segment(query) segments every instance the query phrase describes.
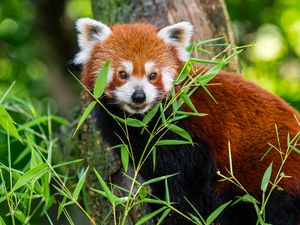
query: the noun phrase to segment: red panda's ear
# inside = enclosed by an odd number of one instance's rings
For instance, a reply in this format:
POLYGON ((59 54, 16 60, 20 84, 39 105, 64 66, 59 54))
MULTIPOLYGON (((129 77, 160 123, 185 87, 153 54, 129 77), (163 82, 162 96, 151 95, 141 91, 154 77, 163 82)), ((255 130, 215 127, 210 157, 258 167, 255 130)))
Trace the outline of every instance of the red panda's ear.
POLYGON ((180 60, 185 61, 188 59, 189 55, 186 49, 190 43, 191 37, 193 33, 193 27, 191 23, 187 22, 181 22, 176 24, 163 28, 158 32, 158 36, 163 39, 166 43, 171 44, 176 46, 178 51, 179 57, 180 60))
POLYGON ((91 50, 94 44, 99 41, 104 41, 111 33, 112 32, 110 28, 106 25, 96 20, 95 20, 88 18, 82 18, 76 21, 76 28, 78 32, 78 43, 81 51, 77 54, 74 60, 75 65, 76 64, 84 64, 87 60, 89 56, 91 50))

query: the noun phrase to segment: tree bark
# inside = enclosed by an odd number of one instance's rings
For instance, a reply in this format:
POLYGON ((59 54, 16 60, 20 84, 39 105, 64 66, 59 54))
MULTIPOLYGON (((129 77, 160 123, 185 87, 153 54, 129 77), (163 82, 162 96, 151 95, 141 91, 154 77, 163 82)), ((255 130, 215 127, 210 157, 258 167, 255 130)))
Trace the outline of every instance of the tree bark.
MULTIPOLYGON (((226 39, 222 43, 230 43, 234 44, 234 36, 225 5, 224 0, 108 0, 92 0, 93 11, 95 18, 105 23, 110 24, 122 22, 149 22, 161 27, 184 20, 189 21, 194 25, 195 29, 194 41, 204 40, 222 36, 226 39)), ((85 159, 84 166, 95 167, 98 171, 107 181, 111 180, 118 181, 126 185, 126 181, 122 175, 122 170, 120 161, 118 155, 107 148, 102 144, 101 136, 94 126, 95 122, 91 116, 85 123, 79 134, 75 137, 76 141, 71 144, 67 144, 67 154, 78 156, 85 159)), ((91 191, 88 191, 89 199, 90 214, 97 224, 102 224, 103 220, 110 209, 110 205, 108 202, 91 191)), ((130 215, 126 224, 133 224, 146 208, 146 206, 130 215)), ((90 173, 87 184, 90 187, 99 188, 99 184, 95 176, 90 173)), ((236 58, 226 69, 233 71, 238 71, 238 62, 236 58)), ((216 48, 211 48, 212 56, 216 55, 221 50, 216 48)), ((87 99, 83 98, 82 103, 83 109, 86 105, 87 99)), ((114 224, 112 219, 110 219, 104 224, 114 224)), ((202 58, 209 58, 209 55, 201 55, 202 58)))
MULTIPOLYGON (((228 43, 234 45, 235 41, 232 27, 224 0, 108 0, 93 0, 92 3, 95 18, 106 23, 110 24, 122 22, 147 22, 162 27, 182 21, 190 21, 194 26, 193 42, 196 43, 201 41, 218 37, 224 37, 224 40, 218 41, 221 43, 228 43)), ((200 53, 197 57, 205 59, 210 59, 221 51, 222 48, 211 47, 206 49, 210 51, 211 55, 200 53)), ((227 65, 226 70, 237 72, 239 71, 238 58, 236 57, 227 65)))

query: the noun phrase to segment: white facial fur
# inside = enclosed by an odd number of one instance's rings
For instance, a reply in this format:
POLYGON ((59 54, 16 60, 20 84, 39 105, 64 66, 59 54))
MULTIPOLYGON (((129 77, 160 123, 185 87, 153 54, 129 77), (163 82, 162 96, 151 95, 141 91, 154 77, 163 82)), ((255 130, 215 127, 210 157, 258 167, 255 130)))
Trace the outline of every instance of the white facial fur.
MULTIPOLYGON (((171 67, 164 67, 161 69, 162 75, 162 80, 165 91, 168 92, 170 91, 173 84, 176 71, 171 67)), ((146 75, 148 75, 153 72, 157 72, 157 70, 155 66, 155 62, 153 61, 148 61, 145 63, 145 67, 146 75)))
POLYGON ((153 72, 157 72, 154 70, 155 63, 152 61, 147 61, 145 64, 145 69, 146 75, 148 75, 153 72))
MULTIPOLYGON (((122 66, 126 69, 125 70, 128 74, 132 74, 133 68, 132 62, 126 60, 121 62, 122 66)), ((122 68, 119 69, 122 70, 122 68)))
POLYGON ((125 110, 131 113, 144 113, 149 110, 152 106, 153 102, 155 101, 158 96, 158 92, 155 86, 149 83, 148 79, 145 77, 141 79, 136 78, 132 76, 131 76, 125 84, 121 86, 116 88, 113 92, 114 95, 120 104, 123 106, 124 110, 125 110), (137 104, 132 102, 131 97, 136 89, 138 89, 138 88, 142 89, 145 93, 146 94, 145 107, 137 111, 137 110, 132 109, 129 105, 135 105, 137 104))
MULTIPOLYGON (((123 85, 116 88, 110 93, 116 98, 117 103, 119 103, 123 109, 131 113, 144 113, 148 111, 159 97, 160 93, 155 85, 151 84, 151 83, 148 79, 148 75, 154 72, 158 72, 160 70, 157 67, 155 62, 151 60, 146 62, 144 66, 145 68, 145 75, 141 78, 136 77, 132 74, 133 70, 133 65, 131 61, 126 60, 121 62, 121 66, 117 69, 120 71, 125 70, 129 75, 129 79, 123 85), (146 98, 145 102, 139 104, 132 102, 132 95, 137 89, 141 89, 145 92, 146 98), (142 106, 141 109, 134 109, 130 106, 142 106)), ((161 73, 163 85, 165 92, 167 93, 170 91, 173 84, 176 71, 171 67, 161 67, 161 73)))
POLYGON ((176 47, 178 52, 179 59, 183 61, 187 61, 189 57, 189 53, 186 50, 186 49, 190 43, 191 37, 193 33, 193 26, 188 22, 181 22, 170 26, 168 26, 162 29, 158 32, 158 36, 163 39, 166 43, 177 46, 176 47))
POLYGON ((162 70, 162 83, 163 81, 165 91, 168 92, 170 91, 173 84, 176 71, 171 67, 163 67, 162 70))
POLYGON ((76 55, 74 61, 72 61, 76 64, 83 64, 87 62, 90 56, 91 52, 92 49, 95 44, 95 43, 103 41, 112 33, 111 29, 106 25, 98 21, 88 18, 82 18, 76 21, 76 28, 78 32, 78 43, 80 48, 80 52, 76 55))

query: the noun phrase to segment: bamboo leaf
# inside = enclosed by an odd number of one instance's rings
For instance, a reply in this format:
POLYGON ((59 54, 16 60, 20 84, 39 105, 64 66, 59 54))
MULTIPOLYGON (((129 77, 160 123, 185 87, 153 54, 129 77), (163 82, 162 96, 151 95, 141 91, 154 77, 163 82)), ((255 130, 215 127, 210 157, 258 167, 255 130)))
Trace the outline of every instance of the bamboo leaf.
POLYGON ((50 170, 47 164, 43 163, 29 170, 22 176, 20 178, 13 187, 12 190, 12 192, 16 191, 16 190, 29 183, 33 180, 37 180, 40 178, 50 170))
POLYGON ((49 120, 50 119, 60 124, 65 125, 70 125, 70 123, 66 120, 60 117, 54 116, 42 116, 40 117, 39 117, 29 122, 24 124, 18 128, 18 131, 21 131, 26 129, 27 128, 32 127, 45 122, 48 122, 49 120))
POLYGON ((89 168, 87 168, 83 174, 81 176, 74 190, 73 195, 72 195, 75 200, 77 200, 79 196, 80 192, 81 191, 86 179, 86 175, 88 171, 89 168))
POLYGON ((6 225, 6 224, 2 217, 0 215, 0 224, 2 225, 6 225))
POLYGON ((170 195, 169 190, 168 181, 169 180, 165 179, 165 197, 167 204, 170 204, 170 195))
POLYGON ((167 203, 164 201, 159 199, 145 198, 143 199, 139 202, 144 203, 157 204, 164 205, 167 203))
POLYGON ((146 198, 148 193, 147 187, 143 186, 141 186, 140 189, 139 193, 138 193, 140 201, 141 200, 142 200, 146 198))
POLYGON ((167 140, 161 140, 156 143, 156 146, 169 145, 181 145, 186 144, 190 144, 192 143, 188 141, 178 140, 171 140, 165 139, 167 140))
MULTIPOLYGON (((7 91, 3 94, 0 100, 0 104, 2 104, 2 103, 13 87, 15 85, 16 81, 14 81, 10 86, 7 91)), ((1 222, 1 218, 0 216, 0 220, 1 222)))
POLYGON ((192 143, 193 142, 191 137, 189 133, 187 131, 180 127, 174 124, 168 124, 167 127, 168 128, 173 132, 184 138, 190 142, 192 143))
POLYGON ((300 150, 295 147, 296 146, 290 145, 289 147, 295 152, 298 154, 300 154, 300 150))
POLYGON ((209 39, 198 42, 197 41, 197 46, 204 45, 209 43, 214 42, 221 40, 224 40, 224 37, 217 37, 215 38, 209 39))
POLYGON ((203 117, 201 116, 206 116, 209 114, 203 113, 198 113, 200 112, 194 113, 196 112, 191 112, 177 111, 176 113, 180 115, 192 116, 203 117))
POLYGON ((149 181, 146 181, 142 184, 143 186, 148 185, 152 183, 155 183, 166 179, 177 175, 179 174, 177 173, 174 174, 162 176, 148 180, 149 181))
POLYGON ((145 125, 143 122, 137 119, 131 118, 126 118, 125 122, 126 122, 127 125, 134 127, 144 127, 145 125))
POLYGON ((262 179, 261 185, 261 189, 264 193, 266 191, 271 177, 272 171, 272 164, 274 163, 271 163, 265 172, 262 179))
POLYGON ((243 202, 247 202, 254 203, 256 202, 256 199, 252 196, 248 194, 246 194, 241 198, 243 202))
POLYGON ((96 101, 92 101, 88 106, 79 120, 78 124, 75 131, 74 132, 73 137, 74 137, 76 133, 85 120, 91 112, 95 106, 97 102, 96 101))
POLYGON ((61 214, 63 211, 65 204, 65 203, 67 199, 67 198, 65 195, 63 199, 59 204, 57 216, 57 219, 59 219, 61 215, 61 214))
POLYGON ((165 210, 166 209, 168 208, 165 206, 151 213, 146 215, 139 220, 135 225, 140 225, 145 223, 157 215, 161 212, 165 210))
POLYGON ((181 72, 178 76, 175 82, 175 85, 177 85, 181 83, 181 82, 185 80, 190 73, 191 69, 191 66, 187 63, 181 72))
POLYGON ((117 198, 109 189, 102 177, 100 175, 94 167, 94 171, 100 184, 102 188, 106 194, 108 199, 111 203, 114 203, 116 198, 117 198))
POLYGON ((94 89, 93 93, 95 98, 97 98, 101 97, 104 92, 107 81, 108 76, 109 62, 108 60, 102 67, 97 77, 95 82, 94 89))
POLYGON ((218 60, 209 60, 194 58, 190 58, 189 61, 193 63, 197 63, 212 64, 220 64, 220 61, 218 60))
POLYGON ((160 102, 159 104, 161 115, 162 123, 165 124, 166 124, 166 117, 165 117, 163 104, 160 102))
POLYGON ((191 109, 196 113, 198 113, 197 110, 188 96, 187 96, 183 91, 180 95, 181 98, 187 106, 191 109))
POLYGON ((152 157, 153 167, 153 171, 155 171, 156 165, 156 149, 157 148, 153 147, 152 152, 152 157))
POLYGON ((128 147, 126 145, 122 145, 120 148, 121 152, 121 158, 122 164, 124 168, 125 173, 126 173, 128 168, 129 162, 129 156, 128 147))
POLYGON ((160 225, 163 221, 168 215, 171 211, 171 209, 166 209, 161 216, 156 225, 160 225))
POLYGON ((215 66, 206 72, 201 76, 198 77, 200 78, 197 78, 198 83, 202 85, 205 85, 217 75, 221 70, 223 66, 222 64, 219 64, 215 66))
POLYGON ((10 136, 14 137, 22 143, 22 140, 14 124, 14 122, 12 118, 11 118, 9 114, 6 110, 1 104, 0 107, 0 125, 10 136))
POLYGON ((212 224, 212 223, 224 210, 231 202, 231 201, 228 202, 220 206, 210 214, 206 221, 206 224, 208 225, 212 224))
POLYGON ((148 113, 144 116, 143 121, 143 122, 146 126, 152 119, 156 114, 159 108, 159 103, 158 103, 154 105, 150 111, 148 111, 148 113))

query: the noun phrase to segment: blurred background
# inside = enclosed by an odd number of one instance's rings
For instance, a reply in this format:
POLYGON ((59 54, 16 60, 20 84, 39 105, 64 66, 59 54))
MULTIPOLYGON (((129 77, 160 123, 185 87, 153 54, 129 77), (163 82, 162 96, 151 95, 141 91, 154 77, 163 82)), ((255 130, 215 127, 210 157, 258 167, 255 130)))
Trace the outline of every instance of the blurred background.
MULTIPOLYGON (((92 17, 91 2, 87 0, 0 0, 0 94, 4 93, 16 80, 16 82, 9 95, 15 96, 26 101, 24 104, 31 102, 28 109, 35 116, 37 111, 42 115, 46 115, 50 105, 53 114, 58 114, 64 117, 69 116, 71 111, 78 105, 81 88, 77 81, 72 76, 70 70, 78 75, 80 68, 73 66, 71 61, 78 50, 74 21, 81 17, 92 17)), ((225 0, 235 32, 237 45, 254 45, 248 48, 240 55, 241 71, 244 77, 255 82, 271 92, 279 95, 300 111, 300 0, 225 0)), ((7 135, 0 135, 0 162, 7 160, 7 135)), ((13 160, 17 158, 24 147, 20 143, 14 142, 11 147, 13 160)), ((40 224, 41 220, 37 216, 35 224, 40 224)), ((16 167, 23 168, 25 163, 21 163, 16 167)), ((82 216, 76 212, 75 215, 82 216)))
MULTIPOLYGON (((68 70, 79 71, 70 62, 77 50, 76 35, 74 28, 74 19, 85 16, 92 17, 91 2, 87 0, 14 0, 10 1, 0 0, 0 92, 4 91, 16 80, 16 84, 12 91, 12 95, 22 96, 24 98, 30 98, 34 105, 42 110, 46 109, 45 104, 51 103, 55 113, 66 116, 71 108, 77 105, 80 88, 68 70)), ((247 49, 240 56, 243 74, 247 79, 252 80, 268 90, 281 96, 295 107, 300 109, 300 6, 300 0, 225 0, 234 28, 238 45, 244 45, 256 43, 253 47, 247 49)))

